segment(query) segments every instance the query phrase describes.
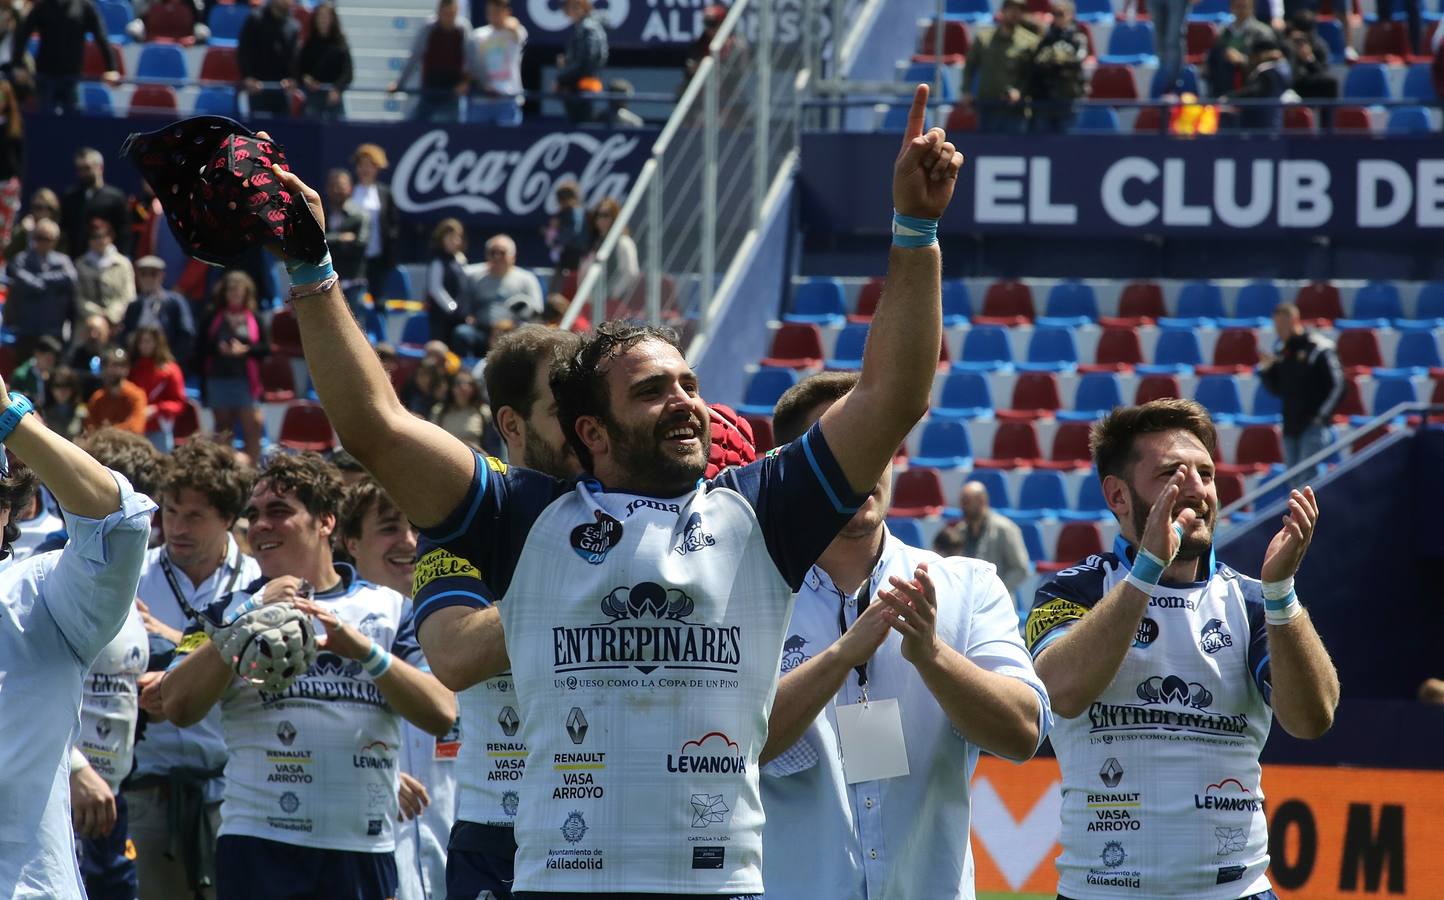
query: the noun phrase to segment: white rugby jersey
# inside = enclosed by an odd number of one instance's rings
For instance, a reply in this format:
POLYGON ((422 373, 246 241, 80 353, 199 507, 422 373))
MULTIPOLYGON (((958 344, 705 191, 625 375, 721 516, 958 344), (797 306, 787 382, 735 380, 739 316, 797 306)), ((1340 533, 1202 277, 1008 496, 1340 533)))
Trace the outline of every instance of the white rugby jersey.
POLYGON ((500 604, 518 702, 518 735, 529 749, 516 815, 516 891, 726 894, 761 893, 761 810, 757 768, 794 593, 810 567, 853 513, 857 501, 817 427, 806 436, 747 467, 732 469, 681 497, 659 498, 607 492, 595 481, 562 482, 478 456, 473 486, 449 520, 421 535, 417 584, 417 622, 444 606, 500 604))
MULTIPOLYGON (((1056 719, 1051 738, 1063 775, 1062 840, 1059 893, 1080 900, 1125 897, 1243 898, 1267 890, 1268 849, 1259 757, 1271 724, 1269 661, 1261 585, 1209 557, 1207 581, 1184 585, 1158 584, 1117 676, 1082 716, 1056 719)), ((1040 586, 1025 627, 1025 639, 1035 658, 1127 576, 1135 550, 1119 537, 1112 553, 1092 557, 1040 586)))
MULTIPOLYGON (((456 820, 456 759, 461 739, 460 717, 446 735, 438 737, 402 718, 399 771, 412 775, 426 787, 430 802, 421 815, 409 821, 397 823, 395 853, 398 876, 397 900, 440 900, 446 896, 445 868, 450 831, 456 820)), ((430 673, 430 667, 415 640, 415 625, 409 598, 403 613, 402 631, 397 641, 409 651, 402 659, 422 671, 430 673)))
MULTIPOLYGON (((308 671, 280 694, 268 694, 237 678, 220 700, 225 741, 228 751, 219 835, 244 835, 313 848, 366 852, 392 852, 394 846, 401 722, 360 662, 322 651, 308 671)), ((361 580, 350 565, 336 564, 340 585, 312 599, 403 660, 413 650, 399 641, 404 599, 398 592, 361 580)), ((263 589, 265 578, 222 600, 205 614, 216 621, 263 589)), ((199 627, 192 627, 181 647, 182 655, 204 644, 199 627)))
POLYGON ((120 785, 131 769, 138 713, 137 678, 146 671, 149 660, 149 638, 138 610, 132 602, 127 618, 119 633, 101 652, 83 681, 80 736, 75 745, 84 755, 92 768, 105 780, 113 792, 118 792, 120 785))
POLYGON ((462 821, 494 826, 512 827, 518 807, 518 788, 527 762, 527 748, 521 738, 519 706, 511 672, 506 672, 494 678, 485 680, 457 694, 460 717, 465 729, 458 760, 458 799, 457 818, 462 821))

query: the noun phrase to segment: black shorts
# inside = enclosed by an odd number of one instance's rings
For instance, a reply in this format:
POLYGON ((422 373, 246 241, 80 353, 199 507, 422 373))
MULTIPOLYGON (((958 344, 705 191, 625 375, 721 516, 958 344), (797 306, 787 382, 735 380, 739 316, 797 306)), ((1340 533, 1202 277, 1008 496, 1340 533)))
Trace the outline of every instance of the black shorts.
POLYGON ((476 900, 488 891, 498 900, 511 900, 516 847, 513 828, 457 820, 450 834, 446 870, 447 900, 476 900))
POLYGON ((345 896, 348 900, 394 900, 398 887, 398 876, 393 852, 377 853, 312 848, 247 836, 225 835, 218 838, 216 854, 216 900, 331 900, 345 896))

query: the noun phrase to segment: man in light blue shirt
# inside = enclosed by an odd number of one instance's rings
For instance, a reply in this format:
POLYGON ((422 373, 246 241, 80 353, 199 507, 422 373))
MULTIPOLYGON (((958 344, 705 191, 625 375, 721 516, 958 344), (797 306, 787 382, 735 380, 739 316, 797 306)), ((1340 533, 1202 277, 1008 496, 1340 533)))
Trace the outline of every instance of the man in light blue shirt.
MULTIPOLYGON (((1013 602, 991 564, 910 548, 891 535, 884 524, 892 476, 890 465, 867 501, 806 576, 789 627, 763 761, 762 791, 767 823, 764 833, 763 876, 768 900, 960 900, 974 897, 973 861, 968 838, 970 807, 969 779, 981 748, 1016 761, 1031 757, 1052 725, 1051 706, 1021 641, 1013 602), (898 716, 890 730, 906 747, 891 761, 908 773, 887 778, 861 773, 863 745, 852 747, 839 724, 865 700, 878 712, 896 701, 898 716)), ((779 444, 797 438, 856 383, 853 373, 827 373, 804 380, 779 399, 773 422, 779 444)), ((889 737, 886 727, 861 739, 874 750, 889 737)))
POLYGON ((11 508, 23 507, 37 477, 47 485, 63 510, 70 539, 63 550, 39 554, 0 572, 0 721, 14 725, 0 734, 0 844, 0 897, 62 899, 83 898, 69 809, 70 749, 78 738, 82 680, 96 657, 119 631, 131 607, 149 535, 154 504, 76 446, 46 428, 30 411, 30 401, 16 394, 0 417, 0 439, 31 471, 15 469, 0 483, 0 521, 6 525, 5 551, 16 533, 8 527, 11 508))

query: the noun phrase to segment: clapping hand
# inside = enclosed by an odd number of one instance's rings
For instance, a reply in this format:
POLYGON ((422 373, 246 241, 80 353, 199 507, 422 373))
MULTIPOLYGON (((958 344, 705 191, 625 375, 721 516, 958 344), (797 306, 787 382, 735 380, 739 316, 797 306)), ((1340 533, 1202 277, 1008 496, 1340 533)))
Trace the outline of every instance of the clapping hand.
POLYGON ((1283 516, 1282 527, 1269 544, 1261 572, 1261 580, 1267 583, 1285 581, 1295 575, 1311 541, 1318 521, 1319 510, 1317 500, 1311 487, 1305 486, 1302 491, 1292 490, 1288 502, 1289 511, 1283 516))

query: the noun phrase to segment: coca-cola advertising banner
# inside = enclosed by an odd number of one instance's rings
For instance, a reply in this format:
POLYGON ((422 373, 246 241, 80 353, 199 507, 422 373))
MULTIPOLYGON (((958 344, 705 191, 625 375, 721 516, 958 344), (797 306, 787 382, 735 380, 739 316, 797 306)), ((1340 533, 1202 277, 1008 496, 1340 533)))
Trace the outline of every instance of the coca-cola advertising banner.
MULTIPOLYGON (((588 206, 604 197, 626 198, 658 134, 655 129, 604 130, 531 126, 500 128, 469 125, 432 126, 413 123, 321 123, 305 119, 251 124, 266 129, 286 150, 292 169, 320 191, 326 171, 334 167, 348 168, 356 146, 368 142, 382 146, 391 166, 382 179, 390 183, 398 207, 409 222, 429 222, 452 216, 481 228, 541 225, 554 210, 553 189, 564 180, 578 183, 588 206)), ((27 152, 24 189, 27 194, 42 186, 61 191, 74 181, 74 152, 83 147, 95 147, 107 158, 106 180, 134 194, 142 187, 138 171, 119 158, 119 148, 128 134, 162 127, 164 120, 32 117, 26 119, 27 152)))
MULTIPOLYGON (((710 5, 731 5, 719 0, 595 0, 594 8, 606 26, 610 45, 619 48, 654 47, 667 44, 687 45, 703 32, 703 11, 710 5)), ((512 11, 528 29, 528 43, 533 46, 559 47, 565 44, 572 23, 563 12, 564 0, 513 0, 512 11)), ((785 43, 801 42, 807 0, 773 0, 775 40, 785 43)), ((826 42, 831 23, 830 2, 823 0, 818 6, 818 39, 826 42)), ((754 44, 760 20, 755 10, 745 14, 739 30, 745 39, 754 44)), ((473 22, 485 23, 485 0, 472 0, 473 22)))

